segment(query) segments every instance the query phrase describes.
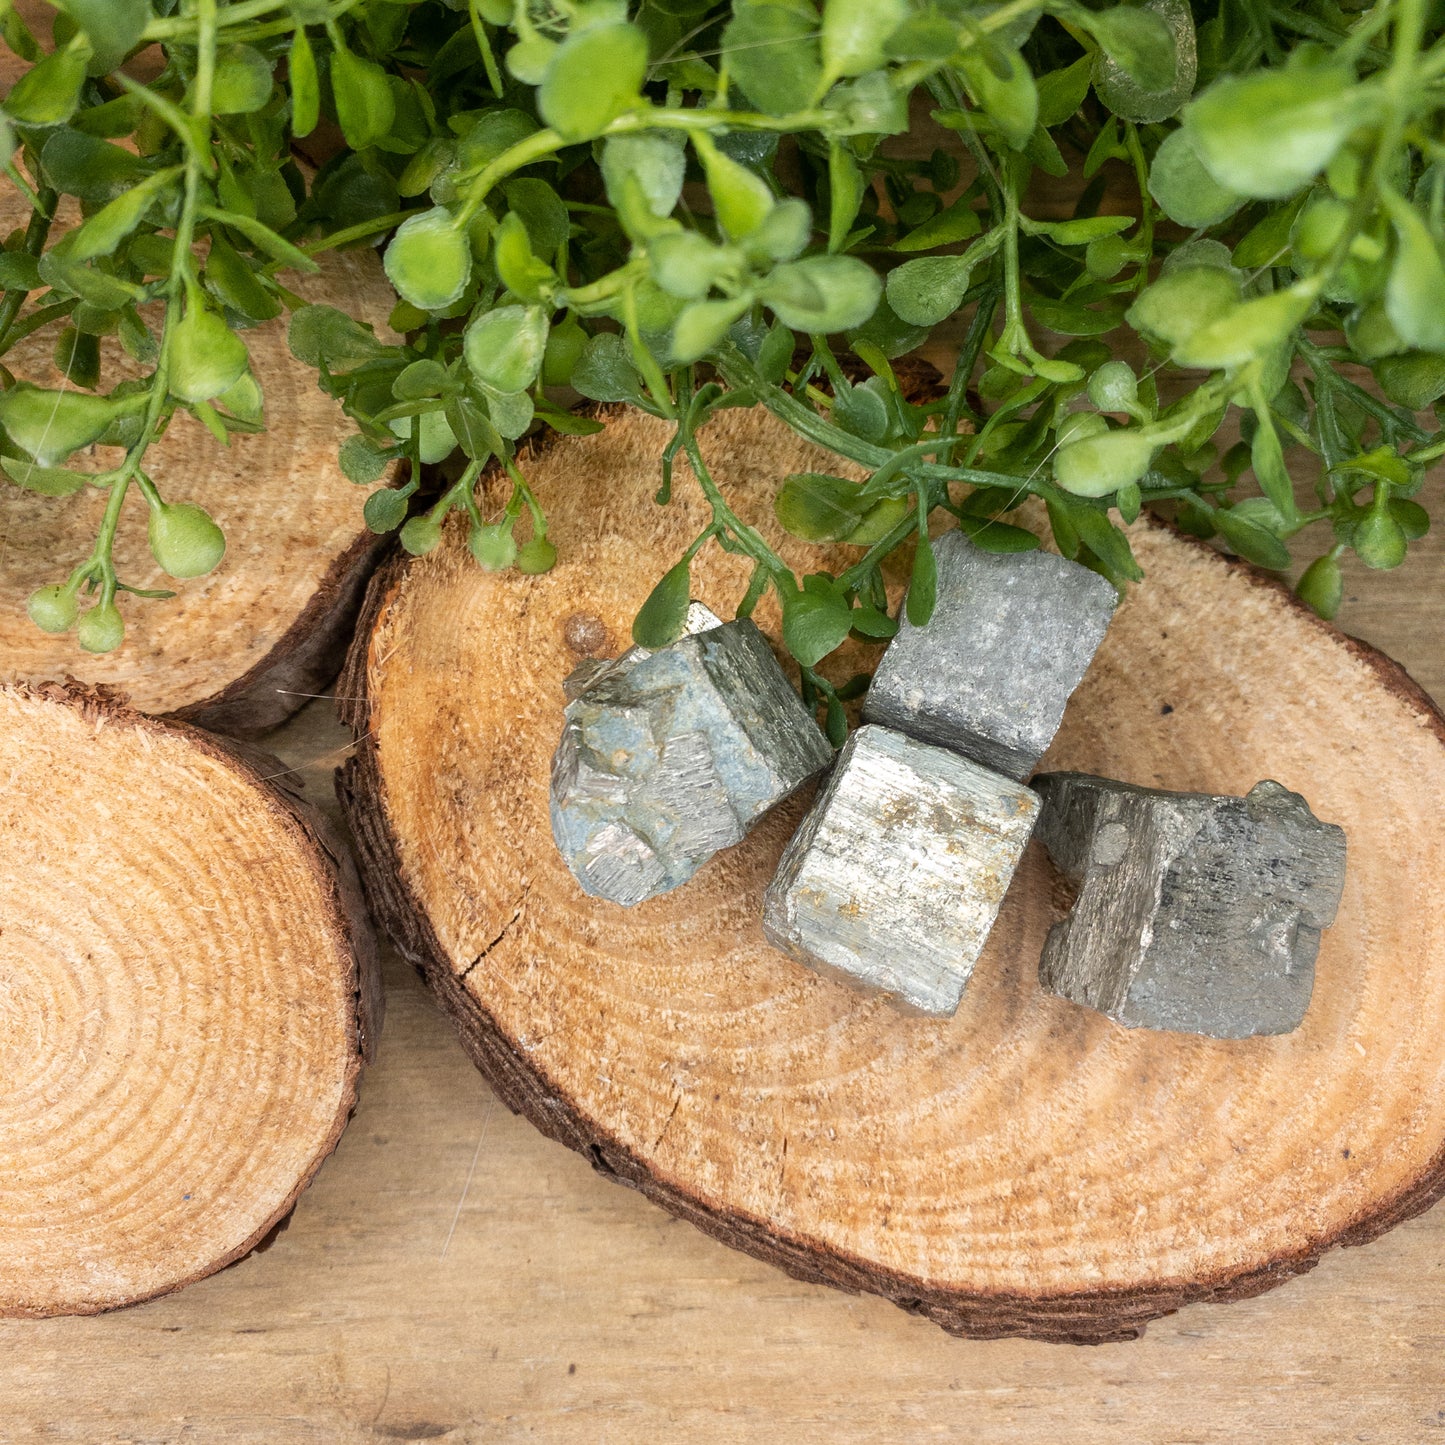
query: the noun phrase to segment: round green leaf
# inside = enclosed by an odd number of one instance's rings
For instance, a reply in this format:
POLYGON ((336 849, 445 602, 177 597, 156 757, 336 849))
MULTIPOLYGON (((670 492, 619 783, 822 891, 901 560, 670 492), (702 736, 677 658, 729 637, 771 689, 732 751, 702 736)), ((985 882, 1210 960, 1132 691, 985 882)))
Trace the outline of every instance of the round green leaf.
POLYGON ((78 614, 78 606, 75 594, 71 589, 62 585, 53 585, 38 589, 31 594, 27 602, 27 612, 32 622, 43 631, 54 634, 66 632, 75 624, 78 614))
POLYGON ((483 313, 470 323, 464 337, 464 356, 474 376, 503 393, 519 392, 530 386, 537 376, 545 351, 548 329, 547 315, 541 307, 512 305, 483 313))
POLYGON ((835 121, 831 128, 833 135, 848 136, 891 135, 906 132, 909 122, 906 93, 895 87, 887 72, 874 71, 833 87, 823 102, 826 108, 841 117, 841 123, 835 121))
POLYGON ((557 561, 557 550, 553 543, 545 537, 534 536, 518 549, 516 563, 518 570, 525 575, 538 575, 550 571, 557 561))
POLYGON ((506 51, 506 67, 516 79, 527 85, 537 86, 542 83, 559 48, 558 42, 535 35, 519 41, 506 51))
POLYGON ((182 401, 194 403, 209 401, 231 387, 247 369, 247 347, 219 315, 207 309, 193 295, 169 342, 169 390, 182 401))
POLYGON ((1102 497, 1140 479, 1147 470, 1158 447, 1141 429, 1131 428, 1104 432, 1074 440, 1063 446, 1055 453, 1053 465, 1055 481, 1066 491, 1082 497, 1102 497))
POLYGON ((410 517, 403 525, 400 534, 400 541, 404 550, 414 556, 425 555, 435 549, 441 540, 442 531, 440 522, 424 515, 410 517))
MULTIPOLYGON (((910 18, 909 0, 825 0, 823 11, 822 40, 823 62, 829 79, 860 74, 878 69, 885 64, 885 45, 891 35, 910 18)), ((808 91, 794 96, 793 108, 812 97, 808 91)))
POLYGON ((371 493, 366 500, 363 511, 364 519, 370 531, 377 534, 385 534, 400 526, 405 519, 409 503, 410 490, 382 488, 371 493))
POLYGON ((518 549, 510 528, 501 524, 492 524, 473 528, 469 535, 469 547, 478 564, 486 571, 493 572, 506 570, 516 561, 518 549))
POLYGON ((791 260, 804 250, 812 236, 812 213, 807 203, 799 198, 787 198, 774 205, 758 227, 747 237, 743 247, 745 253, 757 263, 791 260))
POLYGON ((187 503, 173 505, 162 503, 151 508, 148 524, 148 538, 151 551, 162 571, 175 578, 194 578, 211 572, 220 562, 227 546, 222 530, 201 507, 187 503))
POLYGON ((387 423, 390 430, 401 439, 410 440, 415 423, 418 433, 418 460, 427 465, 438 463, 450 455, 457 446, 457 438, 443 411, 439 410, 412 416, 395 418, 387 423))
POLYGON ((842 643, 847 637, 852 625, 852 613, 847 603, 833 592, 800 591, 784 597, 782 630, 784 644, 802 666, 813 667, 842 643))
POLYGON ((358 434, 347 438, 339 450, 339 465, 347 480, 357 485, 371 485, 382 478, 392 458, 367 437, 358 434))
POLYGON ((717 346, 725 337, 730 327, 751 305, 751 297, 745 296, 712 301, 697 301, 685 307, 675 323, 671 350, 674 361, 684 364, 696 361, 717 346))
POLYGON ((958 311, 969 286, 976 259, 967 253, 961 256, 924 257, 908 261, 888 273, 886 286, 888 302, 898 316, 909 324, 931 327, 958 311))
POLYGON ((1174 360, 1181 366, 1211 369, 1232 369, 1263 355, 1283 344, 1314 308, 1313 288, 1298 286, 1241 302, 1217 319, 1208 322, 1191 333, 1174 351, 1174 360))
POLYGON ((760 294, 782 323, 796 330, 813 333, 831 333, 862 326, 874 313, 882 292, 882 283, 874 271, 859 259, 839 254, 811 257, 777 266, 767 279, 760 294))
POLYGON ((1022 150, 1033 136, 1038 116, 1038 92, 1031 72, 1019 51, 1010 50, 1005 53, 1006 78, 999 77, 988 57, 967 51, 958 64, 965 77, 969 89, 985 112, 993 119, 1007 143, 1013 150, 1022 150))
POLYGON ((722 276, 738 269, 738 255, 715 245, 697 231, 676 230, 659 234, 648 243, 647 255, 652 277, 660 287, 671 295, 690 300, 704 298, 722 276))
POLYGON ((1104 364, 1094 371, 1088 381, 1088 395, 1092 404, 1102 412, 1132 412, 1138 403, 1138 385, 1136 376, 1127 361, 1115 360, 1104 364))
POLYGON ((77 638, 82 649, 93 654, 104 654, 114 651, 123 644, 125 632, 124 621, 114 603, 104 603, 91 608, 80 618, 77 630, 77 638))
POLYGON ((1166 273, 1142 292, 1126 314, 1126 319, 1136 330, 1173 348, 1183 343, 1202 327, 1231 313, 1240 302, 1239 281, 1229 272, 1217 267, 1182 267, 1166 273))
POLYGON ((1220 184, 1239 195, 1266 199, 1287 197, 1316 177, 1353 130, 1373 119, 1373 109, 1360 95, 1350 96, 1351 78, 1342 68, 1300 66, 1292 69, 1259 71, 1248 75, 1223 77, 1190 104, 1184 114, 1187 133, 1202 163, 1220 184))
POLYGON ((622 205, 622 184, 629 177, 635 182, 652 215, 659 219, 671 216, 681 195, 686 167, 686 157, 681 137, 668 133, 645 134, 609 137, 604 144, 601 162, 601 171, 608 198, 616 208, 622 205))
POLYGON ((1161 87, 1145 87, 1111 54, 1101 52, 1095 72, 1095 90, 1101 102, 1119 118, 1141 123, 1159 122, 1175 114, 1193 93, 1197 72, 1197 44, 1192 8, 1185 0, 1147 0, 1143 9, 1158 16, 1168 29, 1173 52, 1173 80, 1161 87))
POLYGON ((1244 198, 1223 186, 1204 165, 1193 145, 1188 132, 1182 128, 1171 132, 1160 146, 1150 167, 1148 185, 1150 194, 1169 218, 1191 229, 1211 227, 1228 218, 1244 204, 1244 198))
POLYGON ((388 277, 402 298, 423 310, 440 310, 452 305, 461 298, 471 277, 472 263, 471 247, 465 231, 445 207, 436 207, 410 218, 400 226, 385 252, 384 265, 388 277))
POLYGON ((773 115, 786 115, 807 104, 821 85, 822 75, 818 49, 816 16, 784 4, 759 3, 739 7, 721 37, 729 74, 758 109, 773 115))
POLYGON ((1376 570, 1389 570, 1403 563, 1407 550, 1407 538, 1399 522, 1387 507, 1373 506, 1364 519, 1355 527, 1351 542, 1363 565, 1376 570))
POLYGON ((1412 411, 1421 411, 1445 395, 1445 358, 1421 351, 1413 351, 1401 355, 1384 357, 1375 363, 1372 369, 1382 390, 1389 400, 1412 411))
POLYGON ((1168 91, 1176 84, 1180 57, 1174 24, 1154 6, 1136 9, 1119 3, 1111 8, 1079 14, 1079 23, 1087 27, 1112 64, 1129 77, 1141 91, 1153 94, 1168 91))
POLYGON ((1336 615, 1343 599, 1343 580, 1342 571, 1336 558, 1328 553, 1313 560, 1301 576, 1296 587, 1297 595, 1321 617, 1331 621, 1336 615))
POLYGON ((538 110, 543 120, 569 142, 584 141, 600 133, 611 121, 638 103, 648 61, 647 41, 642 31, 630 23, 604 24, 570 34, 551 58, 537 95, 538 110))
POLYGON ((587 333, 570 314, 562 322, 551 327, 544 355, 542 378, 546 386, 560 386, 568 383, 588 341, 587 333))
POLYGON ((641 381, 624 339, 615 333, 604 332, 590 337, 573 370, 571 383, 582 396, 598 402, 624 402, 637 400, 641 393, 641 381))
POLYGON ((265 106, 272 93, 272 66, 265 56, 253 47, 239 44, 224 48, 217 55, 212 91, 212 110, 217 115, 251 113, 265 106))

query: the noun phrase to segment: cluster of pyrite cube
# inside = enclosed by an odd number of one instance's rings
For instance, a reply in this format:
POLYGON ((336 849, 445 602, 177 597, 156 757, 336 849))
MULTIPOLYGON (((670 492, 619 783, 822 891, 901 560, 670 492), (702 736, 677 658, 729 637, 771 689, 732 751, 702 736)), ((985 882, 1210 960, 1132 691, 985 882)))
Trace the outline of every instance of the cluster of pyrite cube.
MULTIPOLYGON (((764 900, 763 929, 771 943, 794 958, 933 1016, 954 1013, 1034 830, 1078 896, 1072 912, 1049 933, 1039 971, 1045 988, 1127 1024, 1232 1037, 1292 1030, 1308 1006, 1320 931, 1333 920, 1344 882, 1344 832, 1317 820, 1301 797, 1268 780, 1242 798, 1158 791, 1080 774, 1045 774, 1025 786, 1103 638, 1118 599, 1111 583, 1085 567, 1042 551, 993 555, 952 531, 936 540, 937 604, 926 627, 903 621, 874 675, 862 717, 787 847, 764 900)), ((628 906, 675 887, 833 760, 833 752, 755 626, 745 619, 724 624, 695 602, 680 640, 655 652, 636 647, 611 662, 584 662, 567 681, 566 724, 552 765, 552 826, 560 850, 585 892, 628 906)))

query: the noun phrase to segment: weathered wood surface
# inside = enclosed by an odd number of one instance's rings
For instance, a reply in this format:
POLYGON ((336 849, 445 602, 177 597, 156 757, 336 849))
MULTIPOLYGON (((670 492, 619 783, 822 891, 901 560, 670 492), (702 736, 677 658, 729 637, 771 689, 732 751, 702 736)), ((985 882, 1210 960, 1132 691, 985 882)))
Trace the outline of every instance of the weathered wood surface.
MULTIPOLYGON (((1366 1249, 1333 1252, 1309 1275, 1254 1301, 1192 1308, 1152 1325, 1142 1341, 1084 1349, 1017 1341, 959 1342, 881 1300, 801 1284, 718 1244, 605 1179, 496 1103, 418 981, 389 953, 387 1026, 353 1123, 273 1248, 175 1296, 97 1319, 0 1322, 0 1440, 103 1444, 202 1441, 344 1445, 397 1440, 629 1441, 690 1430, 702 1441, 747 1439, 1057 1441, 1152 1445, 1158 1442, 1426 1442, 1445 1430, 1445 1208, 1408 1222, 1366 1249)), ((1435 537, 1397 574, 1352 573, 1341 624, 1395 655, 1436 697, 1445 697, 1445 545, 1435 537)), ((345 750, 345 736, 319 701, 270 742, 329 806, 331 769, 345 750)))
MULTIPOLYGON (((1445 791, 1445 722, 1395 664, 1319 623, 1271 582, 1156 524, 1132 538, 1147 579, 1124 603, 1042 766, 1194 791, 1240 795, 1263 775, 1306 791, 1323 816, 1345 820, 1353 861, 1339 920, 1323 946, 1315 1005, 1297 1033, 1237 1045, 1113 1026, 1038 989, 1038 958, 1061 906, 1039 849, 1027 853, 956 1017, 923 1025, 841 983, 780 960, 760 936, 762 896, 803 799, 795 800, 679 890, 622 915, 585 899, 558 857, 547 820, 545 783, 561 681, 598 636, 623 637, 652 583, 707 522, 699 488, 680 484, 666 510, 652 502, 666 425, 620 409, 600 436, 560 440, 527 462, 563 561, 544 579, 489 576, 475 568, 458 525, 426 559, 397 559, 376 577, 345 674, 346 719, 366 741, 341 783, 374 908, 454 1017, 469 1053, 509 1106, 676 1214, 801 1278, 877 1292, 959 1334, 1094 1342, 1130 1338, 1143 1323, 1194 1301, 1244 1298, 1307 1270, 1333 1245, 1373 1238, 1445 1193, 1445 921, 1435 884, 1445 865, 1437 797, 1445 791)), ((728 411, 703 441, 718 487, 798 568, 830 560, 783 537, 770 511, 778 477, 831 463, 761 411, 728 411)), ((743 592, 745 568, 729 554, 695 557, 692 584, 715 610, 743 592)), ((771 632, 777 607, 762 604, 756 621, 771 632)), ((844 652, 839 677, 866 660, 844 652)))

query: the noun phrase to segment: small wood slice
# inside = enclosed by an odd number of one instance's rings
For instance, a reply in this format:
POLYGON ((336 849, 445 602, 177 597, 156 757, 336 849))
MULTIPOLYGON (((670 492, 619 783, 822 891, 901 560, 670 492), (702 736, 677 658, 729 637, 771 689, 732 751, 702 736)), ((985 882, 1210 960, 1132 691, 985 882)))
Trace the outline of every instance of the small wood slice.
POLYGON ((35 689, 0 684, 0 747, 6 760, 0 815, 0 1315, 92 1314, 166 1293, 220 1269, 253 1249, 289 1212, 343 1131, 380 1021, 375 951, 351 866, 315 814, 268 779, 281 765, 186 726, 146 719, 93 690, 49 684, 35 689))
MULTIPOLYGON (((472 564, 458 528, 434 554, 378 573, 341 688, 361 747, 340 783, 376 907, 454 1018, 474 1059, 508 1104, 612 1174, 713 1235, 804 1278, 879 1293, 961 1335, 1117 1340, 1191 1301, 1251 1296, 1311 1267, 1330 1245, 1362 1242, 1432 1203, 1445 1189, 1445 922, 1438 881, 1445 868, 1445 723, 1395 664, 1316 621, 1274 584, 1159 526, 1137 526, 1132 540, 1148 577, 1125 601, 1044 765, 1106 774, 1149 786, 1239 794, 1266 776, 1305 794, 1320 817, 1346 827, 1351 855, 1343 904, 1320 952, 1313 1004, 1297 1033, 1235 1042, 1123 1028, 1039 989, 1038 957, 1060 904, 1043 850, 1032 844, 955 1019, 922 1020, 801 967, 764 944, 760 898, 806 800, 794 800, 680 890, 628 910, 585 898, 557 855, 548 826, 548 763, 562 724, 562 680, 581 656, 616 654, 647 591, 707 520, 697 489, 681 467, 669 508, 652 502, 668 427, 634 413, 613 416, 604 435, 559 442, 527 464, 562 559, 548 576, 488 575, 472 564)), ((783 474, 839 466, 761 413, 725 412, 706 429, 705 450, 732 505, 804 569, 839 559, 781 537, 769 504, 783 474)), ((739 560, 708 548, 694 566, 694 594, 728 616, 745 584, 739 560)), ((859 646, 841 671, 876 657, 859 646)))
MULTIPOLYGON (((384 541, 368 532, 361 515, 365 491, 347 482, 337 463, 338 445, 354 429, 336 402, 318 388, 315 372, 289 353, 285 314, 245 334, 265 400, 266 432, 235 437, 225 449, 196 421, 181 413, 147 455, 146 467, 168 502, 194 501, 211 513, 227 535, 227 555, 212 575, 179 583, 164 576, 148 552, 146 508, 138 494, 128 499, 113 552, 121 579, 137 587, 174 589, 173 600, 121 599, 128 634, 121 650, 98 658, 81 651, 72 634, 50 637, 29 623, 24 602, 36 587, 63 581, 90 553, 107 495, 91 488, 66 498, 39 497, 0 477, 0 680, 36 682, 69 676, 119 689, 138 710, 185 719, 244 736, 274 727, 330 682, 340 665, 364 588, 384 541)), ((394 299, 374 251, 324 255, 319 275, 285 278, 306 299, 338 306, 382 331, 394 299)), ((59 327, 52 325, 17 344, 2 360, 20 378, 55 388, 66 384, 51 359, 59 327)), ((142 372, 111 338, 102 343, 102 382, 142 372)), ((0 235, 23 219, 13 187, 0 177, 0 235)), ((116 464, 118 449, 97 447, 76 469, 99 470, 116 464)))

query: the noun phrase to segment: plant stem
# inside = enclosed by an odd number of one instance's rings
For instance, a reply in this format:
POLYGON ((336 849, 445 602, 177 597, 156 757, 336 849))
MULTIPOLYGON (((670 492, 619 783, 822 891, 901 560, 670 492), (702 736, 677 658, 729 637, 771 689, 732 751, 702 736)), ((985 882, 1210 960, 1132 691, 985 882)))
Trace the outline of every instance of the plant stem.
MULTIPOLYGON (((114 474, 104 517, 87 568, 98 570, 102 579, 101 603, 111 602, 116 588, 112 552, 115 532, 128 488, 156 434, 167 403, 170 354, 188 283, 193 283, 192 248, 204 174, 204 161, 211 136, 211 108, 217 41, 217 0, 195 0, 197 31, 197 70, 193 79, 190 114, 193 131, 188 141, 184 195, 173 242, 171 272, 167 283, 164 327, 140 433, 114 474)), ((155 504, 160 498, 153 487, 147 487, 147 500, 155 504)))
POLYGON ((307 256, 315 256, 391 230, 413 216, 423 213, 428 207, 415 207, 362 222, 327 235, 318 241, 299 247, 307 256))

